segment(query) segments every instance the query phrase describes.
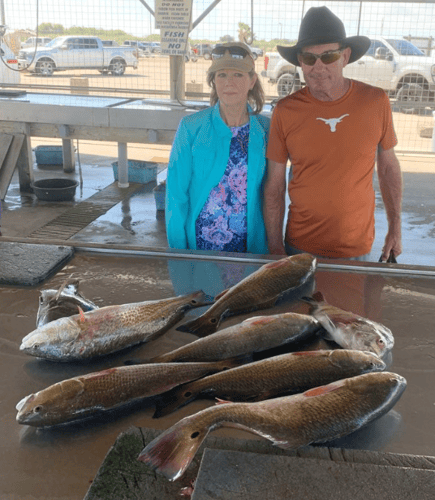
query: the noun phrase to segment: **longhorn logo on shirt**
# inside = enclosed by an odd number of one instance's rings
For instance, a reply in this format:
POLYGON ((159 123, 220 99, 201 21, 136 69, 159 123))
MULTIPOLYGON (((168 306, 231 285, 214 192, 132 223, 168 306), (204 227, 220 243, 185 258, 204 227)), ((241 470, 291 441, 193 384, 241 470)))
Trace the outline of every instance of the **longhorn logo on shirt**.
POLYGON ((332 132, 336 132, 336 125, 342 121, 344 117, 349 116, 349 114, 345 114, 337 118, 326 119, 322 118, 315 118, 324 122, 328 125, 330 126, 331 133, 332 132))

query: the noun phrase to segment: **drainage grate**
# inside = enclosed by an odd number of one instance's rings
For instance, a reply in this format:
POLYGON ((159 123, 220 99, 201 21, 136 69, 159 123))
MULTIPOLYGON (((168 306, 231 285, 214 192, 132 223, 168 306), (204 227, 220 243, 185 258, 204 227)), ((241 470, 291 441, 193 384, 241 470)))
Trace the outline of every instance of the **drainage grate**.
POLYGON ((129 197, 136 192, 144 188, 144 184, 130 183, 129 187, 120 189, 118 186, 118 182, 114 182, 96 194, 72 207, 57 217, 29 235, 30 238, 53 239, 62 239, 67 240, 83 229, 88 225, 124 199, 129 197))

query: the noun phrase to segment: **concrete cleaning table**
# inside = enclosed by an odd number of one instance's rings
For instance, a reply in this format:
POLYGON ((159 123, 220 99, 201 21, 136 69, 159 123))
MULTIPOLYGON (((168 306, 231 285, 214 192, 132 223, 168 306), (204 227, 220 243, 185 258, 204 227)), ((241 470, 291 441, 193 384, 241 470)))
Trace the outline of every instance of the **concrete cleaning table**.
MULTIPOLYGON (((121 434, 132 428, 141 430, 134 452, 123 464, 133 463, 142 467, 134 469, 127 465, 112 471, 112 476, 128 480, 129 496, 104 495, 104 500, 134 498, 166 500, 176 498, 173 488, 182 488, 195 471, 182 480, 169 485, 172 496, 154 496, 154 484, 166 488, 168 481, 136 461, 135 452, 150 438, 186 416, 212 405, 214 401, 198 400, 163 418, 153 420, 154 407, 152 401, 87 421, 46 429, 17 425, 15 405, 24 397, 59 381, 79 375, 123 365, 125 360, 133 358, 149 358, 195 340, 196 336, 171 329, 159 339, 131 350, 87 363, 54 363, 31 357, 19 351, 20 340, 34 329, 40 289, 59 287, 72 273, 80 282, 80 292, 99 306, 165 298, 200 289, 213 296, 236 283, 268 260, 259 256, 216 255, 206 252, 187 253, 129 251, 93 252, 76 248, 74 256, 64 267, 42 285, 31 287, 0 286, 0 365, 5 382, 0 389, 0 430, 2 437, 2 452, 0 456, 0 497, 64 500, 82 500, 93 485, 101 484, 97 476, 100 466, 111 459, 108 452, 121 434)), ((435 269, 411 266, 320 261, 316 276, 316 287, 330 303, 385 324, 395 335, 395 344, 388 369, 405 377, 409 383, 402 397, 390 412, 356 433, 330 443, 323 453, 348 456, 358 452, 370 457, 364 462, 373 465, 388 465, 383 456, 383 464, 370 459, 371 454, 404 455, 410 468, 419 463, 429 471, 434 469, 435 439, 434 396, 435 376, 434 310, 435 304, 435 269)), ((209 436, 221 449, 260 454, 266 449, 286 455, 265 440, 253 439, 251 434, 233 429, 219 429, 209 436), (234 441, 233 446, 226 446, 229 440, 234 441)), ((224 320, 221 329, 256 314, 274 314, 286 311, 307 312, 306 304, 294 302, 224 320)), ((296 453, 299 457, 319 459, 306 450, 296 453)), ((188 313, 185 322, 202 313, 203 308, 188 313)), ((367 484, 372 480, 370 474, 365 474, 367 484)))

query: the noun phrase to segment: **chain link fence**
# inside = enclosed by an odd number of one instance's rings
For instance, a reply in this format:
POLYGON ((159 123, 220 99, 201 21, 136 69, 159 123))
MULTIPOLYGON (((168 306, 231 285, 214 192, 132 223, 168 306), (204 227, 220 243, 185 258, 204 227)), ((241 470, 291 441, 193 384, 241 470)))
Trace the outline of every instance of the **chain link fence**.
POLYGON ((242 40, 250 44, 256 60, 256 69, 262 82, 268 102, 272 102, 303 85, 303 75, 278 55, 276 45, 292 45, 297 40, 300 22, 305 12, 312 6, 326 5, 343 20, 348 36, 360 34, 371 38, 372 44, 366 56, 345 68, 347 76, 384 88, 390 96, 399 143, 396 150, 413 153, 432 153, 433 111, 435 107, 435 63, 433 34, 435 30, 434 2, 367 2, 359 1, 311 2, 299 0, 242 0, 235 2, 228 0, 193 0, 189 41, 176 82, 170 60, 176 56, 163 55, 161 41, 166 32, 156 28, 154 14, 156 7, 154 0, 113 0, 107 3, 96 0, 0 0, 0 22, 8 27, 2 40, 14 51, 21 69, 20 82, 16 87, 31 92, 55 93, 67 95, 118 96, 134 99, 169 99, 175 86, 184 99, 207 102, 209 91, 206 81, 206 73, 210 63, 211 51, 215 44, 235 40, 242 40), (53 49, 57 50, 57 59, 51 56, 53 49))

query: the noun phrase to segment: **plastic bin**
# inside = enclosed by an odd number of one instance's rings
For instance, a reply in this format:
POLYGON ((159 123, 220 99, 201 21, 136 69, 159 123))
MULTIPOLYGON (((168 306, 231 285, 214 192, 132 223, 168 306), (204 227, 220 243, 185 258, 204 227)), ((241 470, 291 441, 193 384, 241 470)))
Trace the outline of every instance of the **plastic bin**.
MULTIPOLYGON (((128 160, 128 181, 133 182, 145 184, 152 181, 156 181, 157 177, 157 164, 153 162, 140 161, 132 160, 128 160)), ((118 161, 112 163, 115 181, 119 180, 118 179, 118 161)))
POLYGON ((47 146, 39 145, 34 150, 37 164, 50 165, 59 165, 63 164, 62 146, 47 146))
POLYGON ((156 209, 158 211, 164 211, 165 209, 166 186, 166 185, 167 184, 160 184, 153 188, 154 199, 155 197, 156 209))

